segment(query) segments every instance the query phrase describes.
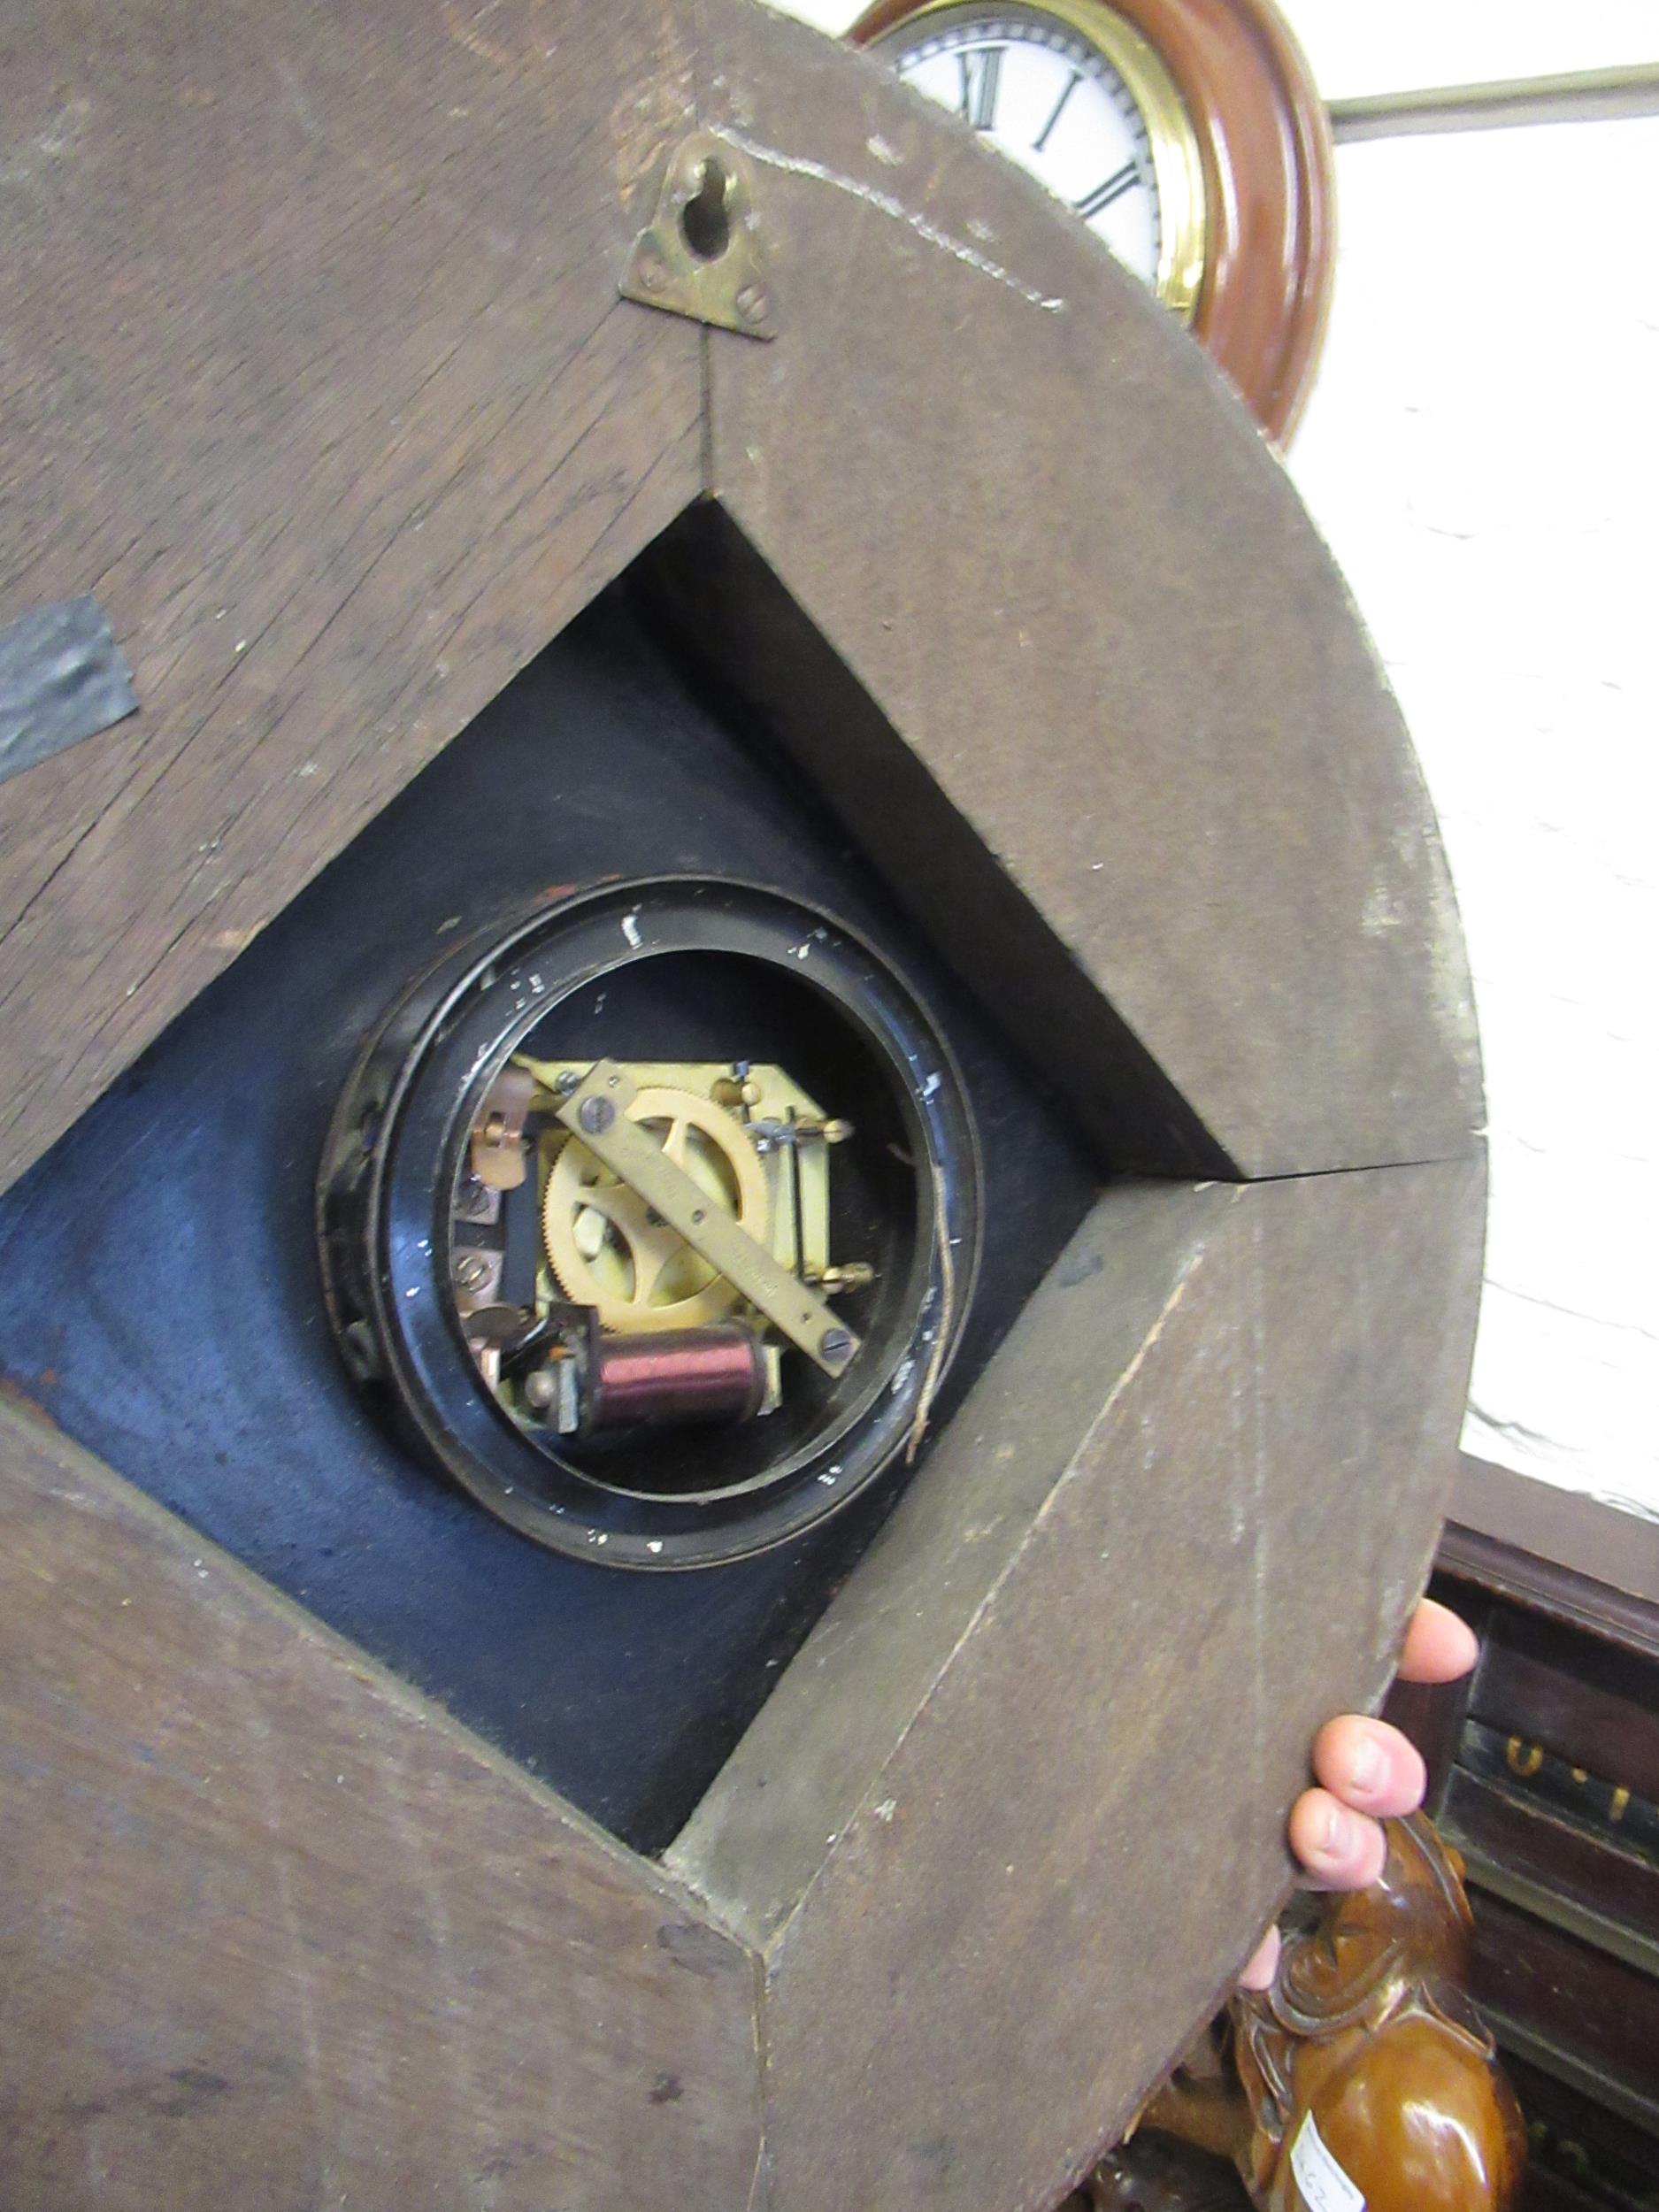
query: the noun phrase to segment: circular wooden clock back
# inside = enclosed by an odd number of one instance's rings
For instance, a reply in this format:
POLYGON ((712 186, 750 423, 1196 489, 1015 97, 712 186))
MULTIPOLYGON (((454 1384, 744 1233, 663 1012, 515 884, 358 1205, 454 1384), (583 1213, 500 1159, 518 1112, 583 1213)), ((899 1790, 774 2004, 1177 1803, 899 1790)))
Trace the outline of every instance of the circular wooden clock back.
MULTIPOLYGON (((1338 575, 1278 465, 1179 327, 1053 203, 872 63, 743 1, 245 1, 199 13, 142 0, 119 11, 13 7, 3 82, 14 372, 0 382, 0 623, 94 592, 133 671, 138 712, 0 784, 3 1248, 44 1279, 13 1320, 0 1434, 0 1733, 7 1758, 4 2200, 39 2212, 478 2207, 480 2212, 1045 2212, 1118 2131, 1236 1974, 1290 1879, 1282 1826, 1319 1721, 1379 1696, 1431 1555, 1465 1386, 1480 1247, 1482 1109, 1463 958, 1442 856, 1405 733, 1338 575), (473 1579, 475 1615, 539 1563, 548 1604, 499 1615, 483 1653, 512 1710, 598 1734, 613 1686, 672 1701, 675 1623, 695 1601, 720 1613, 741 1569, 607 1575, 529 1544, 411 1459, 348 1513, 329 1458, 260 1488, 312 1403, 347 1391, 313 1263, 265 1273, 139 1171, 182 1052, 208 1083, 226 1021, 267 1055, 226 1110, 184 1115, 177 1171, 259 1220, 312 1187, 316 1149, 290 1141, 269 1183, 246 1177, 249 1127, 307 1128, 333 1097, 276 1084, 287 1035, 257 995, 299 947, 335 979, 307 1013, 348 1060, 405 980, 370 949, 383 907, 465 842, 467 895, 428 917, 423 961, 498 896, 490 810, 580 844, 585 885, 648 871, 625 846, 652 777, 672 789, 658 873, 700 865, 714 819, 749 824, 751 874, 797 817, 911 964, 938 972, 1028 1086, 979 1135, 1015 1176, 1056 1115, 1089 1178, 1083 1218, 845 1566, 673 1835, 644 1849, 467 1713, 442 1644, 486 1530, 499 1579, 473 1579), (429 1644, 421 1670, 353 1632, 346 1600, 371 1590, 429 1644), (213 1451, 200 1421, 277 1365, 303 1372, 213 1451), (120 1302, 188 1357, 173 1395, 111 1319, 120 1302), (641 303, 641 255, 680 239, 682 312, 641 303), (421 800, 495 761, 505 713, 518 766, 460 805, 421 800), (268 1520, 297 1501, 319 1572, 296 1577, 268 1520), (144 1316, 144 1286, 195 1253, 195 1294, 144 1316), (141 1223, 125 1261, 88 1266, 104 1215, 141 1223), (388 1571, 393 1525, 420 1526, 423 1578, 388 1571), (238 1332, 242 1287, 272 1301, 268 1349, 238 1332), (93 1328, 109 1350, 81 1396, 65 1379, 93 1328)), ((514 895, 549 913, 572 888, 552 858, 514 895)), ((1193 1, 1189 43, 1224 74, 1217 14, 1193 1)))
MULTIPOLYGON (((1325 107, 1295 41, 1270 0, 1046 0, 1045 4, 998 6, 994 0, 875 0, 848 35, 892 59, 912 52, 917 39, 969 25, 1018 35, 1048 27, 1121 66, 1139 96, 1154 143, 1177 139, 1195 155, 1198 169, 1192 272, 1164 265, 1156 288, 1210 353, 1276 443, 1288 442, 1317 367, 1334 266, 1334 183, 1331 138, 1325 107), (1138 41, 1151 51, 1150 82, 1136 83, 1138 41), (1172 118, 1159 112, 1171 93, 1179 109, 1172 118)), ((985 103, 968 117, 980 129, 995 129, 995 111, 985 103)))

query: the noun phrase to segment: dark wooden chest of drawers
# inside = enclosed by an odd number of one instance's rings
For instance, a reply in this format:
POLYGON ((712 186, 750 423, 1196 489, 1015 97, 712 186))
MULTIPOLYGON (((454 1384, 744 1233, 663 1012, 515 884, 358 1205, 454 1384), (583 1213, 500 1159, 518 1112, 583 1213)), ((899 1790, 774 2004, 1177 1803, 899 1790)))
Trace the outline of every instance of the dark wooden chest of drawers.
POLYGON ((1387 1711, 1423 1748, 1431 1768, 1431 1806, 1444 1835, 1463 1854, 1478 1927, 1471 1988, 1494 2028, 1526 2113, 1532 2144, 1528 2212, 1649 2212, 1659 2206, 1659 1607, 1468 1529, 1451 1525, 1442 1546, 1432 1593, 1467 1617, 1480 1637, 1481 1658, 1467 1682, 1440 1690, 1396 1688, 1387 1711))

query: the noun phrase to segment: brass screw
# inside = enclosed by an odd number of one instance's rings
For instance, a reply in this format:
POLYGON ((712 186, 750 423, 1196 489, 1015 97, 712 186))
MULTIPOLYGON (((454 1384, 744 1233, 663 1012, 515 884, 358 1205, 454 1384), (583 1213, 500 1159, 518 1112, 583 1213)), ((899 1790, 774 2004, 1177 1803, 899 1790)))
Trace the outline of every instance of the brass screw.
POLYGON ((741 288, 736 295, 734 303, 738 314, 747 322, 757 323, 764 319, 768 306, 767 296, 763 287, 752 284, 741 288))

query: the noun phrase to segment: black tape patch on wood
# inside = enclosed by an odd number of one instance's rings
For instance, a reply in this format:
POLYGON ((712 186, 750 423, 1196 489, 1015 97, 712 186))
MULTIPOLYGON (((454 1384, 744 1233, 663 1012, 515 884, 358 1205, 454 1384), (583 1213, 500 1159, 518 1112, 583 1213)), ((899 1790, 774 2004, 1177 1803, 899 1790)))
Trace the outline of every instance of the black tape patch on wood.
POLYGON ((137 710, 131 673, 96 600, 85 595, 35 611, 0 628, 0 781, 15 775, 82 739, 97 733, 137 710))

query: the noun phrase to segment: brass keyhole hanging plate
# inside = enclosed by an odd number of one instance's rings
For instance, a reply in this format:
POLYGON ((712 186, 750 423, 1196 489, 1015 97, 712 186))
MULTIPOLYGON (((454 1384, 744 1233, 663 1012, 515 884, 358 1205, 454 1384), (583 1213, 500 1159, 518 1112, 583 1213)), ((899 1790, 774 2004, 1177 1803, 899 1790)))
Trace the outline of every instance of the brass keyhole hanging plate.
POLYGON ((746 165, 730 141, 702 130, 685 138, 671 157, 654 218, 636 240, 618 289, 625 298, 754 338, 769 340, 778 334, 774 307, 746 165))

